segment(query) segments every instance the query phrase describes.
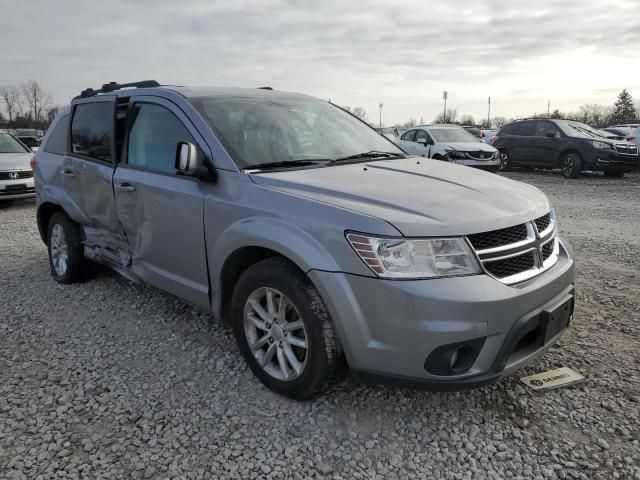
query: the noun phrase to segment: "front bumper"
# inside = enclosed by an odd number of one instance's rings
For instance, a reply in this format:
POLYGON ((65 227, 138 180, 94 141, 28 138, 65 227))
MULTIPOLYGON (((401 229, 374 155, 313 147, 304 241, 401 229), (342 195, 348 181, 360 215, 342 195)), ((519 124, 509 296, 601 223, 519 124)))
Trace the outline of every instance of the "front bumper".
POLYGON ((0 201, 5 200, 11 200, 27 198, 34 198, 36 195, 33 178, 23 178, 25 179, 7 180, 0 180, 0 201))
POLYGON ((605 170, 609 169, 626 171, 627 172, 637 170, 640 166, 640 156, 628 155, 623 155, 612 151, 610 152, 605 152, 598 155, 594 162, 593 167, 598 170, 605 170))
POLYGON ((524 336, 542 322, 543 309, 573 296, 574 263, 561 243, 560 257, 555 266, 535 278, 514 286, 508 286, 486 275, 410 281, 391 281, 340 273, 310 271, 310 277, 320 292, 333 319, 348 362, 356 377, 383 383, 400 383, 440 390, 460 389, 493 382, 530 362, 550 348, 559 339, 561 332, 545 344, 522 342, 524 336), (471 366, 462 373, 451 375, 435 375, 425 370, 425 361, 439 346, 483 339, 481 347, 471 366))
POLYGON ((450 163, 455 163, 467 166, 476 167, 481 167, 488 168, 497 167, 499 164, 499 159, 478 160, 466 158, 467 159, 452 159, 450 163))

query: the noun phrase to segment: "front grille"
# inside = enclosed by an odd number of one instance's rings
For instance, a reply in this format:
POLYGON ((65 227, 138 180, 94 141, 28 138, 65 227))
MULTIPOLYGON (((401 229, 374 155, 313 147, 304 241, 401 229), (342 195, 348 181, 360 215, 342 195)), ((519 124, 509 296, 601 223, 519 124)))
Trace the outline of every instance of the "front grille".
POLYGON ((553 266, 558 261, 558 256, 555 215, 553 210, 544 215, 520 225, 482 233, 472 234, 467 236, 486 272, 504 283, 509 284, 519 283, 534 277, 553 266))
POLYGON ((533 269, 536 265, 535 259, 533 250, 524 254, 500 260, 485 262, 484 266, 489 273, 500 279, 512 276, 533 269))
POLYGON ((637 156, 638 154, 638 148, 636 145, 632 144, 615 144, 614 147, 617 152, 624 155, 632 155, 637 156))
POLYGON ((32 178, 34 173, 30 170, 24 170, 22 171, 6 171, 0 172, 0 180, 4 180, 23 179, 32 178), (18 175, 17 178, 12 178, 10 175, 15 173, 19 174, 18 175))
POLYGON ((493 153, 492 152, 480 151, 475 151, 473 152, 467 152, 468 156, 474 159, 479 160, 488 160, 492 158, 493 157, 493 153))
POLYGON ((555 239, 553 239, 542 246, 542 255, 543 261, 545 261, 553 254, 555 243, 555 239))
POLYGON ((547 214, 534 220, 535 223, 538 231, 540 233, 544 232, 547 229, 551 222, 551 217, 550 213, 547 214))
POLYGON ((27 187, 23 185, 19 185, 18 188, 8 188, 0 190, 0 196, 7 196, 27 194, 31 193, 35 193, 35 187, 27 187))
POLYGON ((472 245, 477 250, 482 250, 504 246, 526 240, 528 235, 526 224, 522 224, 516 226, 492 231, 469 235, 468 238, 472 245))

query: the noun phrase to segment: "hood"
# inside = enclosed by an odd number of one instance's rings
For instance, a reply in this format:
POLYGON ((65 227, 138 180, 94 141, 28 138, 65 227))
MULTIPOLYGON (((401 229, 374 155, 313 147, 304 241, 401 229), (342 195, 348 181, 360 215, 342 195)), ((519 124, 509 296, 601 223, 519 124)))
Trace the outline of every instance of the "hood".
POLYGON ((480 141, 476 142, 442 142, 446 149, 447 148, 459 151, 469 152, 474 151, 481 151, 493 153, 497 150, 492 146, 483 142, 480 141))
POLYGON ((0 171, 15 170, 30 170, 30 161, 33 156, 33 153, 0 153, 0 171))
POLYGON ((549 212, 550 206, 545 195, 535 187, 491 173, 455 164, 417 157, 410 157, 405 159, 388 160, 329 167, 251 174, 251 179, 258 185, 290 194, 307 198, 385 220, 406 236, 436 236, 462 235, 498 229, 532 220, 549 212))

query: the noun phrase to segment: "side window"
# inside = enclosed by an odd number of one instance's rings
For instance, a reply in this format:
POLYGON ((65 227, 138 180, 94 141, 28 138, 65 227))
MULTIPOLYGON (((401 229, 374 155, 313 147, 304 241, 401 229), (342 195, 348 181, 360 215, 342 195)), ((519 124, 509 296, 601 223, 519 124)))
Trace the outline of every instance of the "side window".
POLYGON ((557 131, 555 126, 553 123, 545 121, 538 121, 536 129, 535 136, 541 137, 545 137, 547 133, 547 132, 551 132, 555 135, 556 131, 557 131))
POLYGON ((426 140, 428 144, 428 140, 429 138, 427 134, 424 130, 417 130, 416 132, 415 141, 417 142, 422 139, 426 140))
POLYGON ((165 108, 157 105, 149 104, 135 104, 133 111, 133 124, 130 130, 127 152, 127 163, 132 166, 147 168, 163 172, 175 173, 177 147, 179 142, 189 142, 195 144, 195 140, 184 125, 175 115, 165 108))
POLYGON ((76 105, 71 126, 71 152, 109 162, 113 161, 112 143, 114 120, 114 105, 110 102, 92 103, 76 105))
POLYGON ((65 155, 67 151, 68 125, 69 115, 65 115, 58 121, 47 142, 44 148, 44 152, 60 155, 65 155))
POLYGON ((536 126, 537 122, 524 122, 518 125, 517 133, 515 134, 522 136, 534 136, 536 131, 536 126))
POLYGON ((509 124, 505 125, 499 133, 501 135, 514 135, 516 130, 515 128, 517 124, 509 124))
POLYGON ((406 132, 403 134, 401 139, 407 141, 415 141, 416 130, 411 130, 407 132, 406 132))

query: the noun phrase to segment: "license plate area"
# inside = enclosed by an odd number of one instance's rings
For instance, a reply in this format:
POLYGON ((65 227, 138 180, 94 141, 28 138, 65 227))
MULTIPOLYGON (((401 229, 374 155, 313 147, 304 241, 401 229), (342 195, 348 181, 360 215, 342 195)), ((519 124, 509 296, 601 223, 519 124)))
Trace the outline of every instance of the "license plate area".
POLYGON ((13 193, 11 194, 18 193, 26 193, 27 188, 26 184, 16 184, 12 185, 6 185, 4 190, 8 193, 13 193))
POLYGON ((572 319, 574 307, 574 298, 571 297, 559 305, 549 310, 545 309, 542 313, 542 326, 544 330, 544 344, 546 344, 552 339, 561 331, 567 327, 572 319))

